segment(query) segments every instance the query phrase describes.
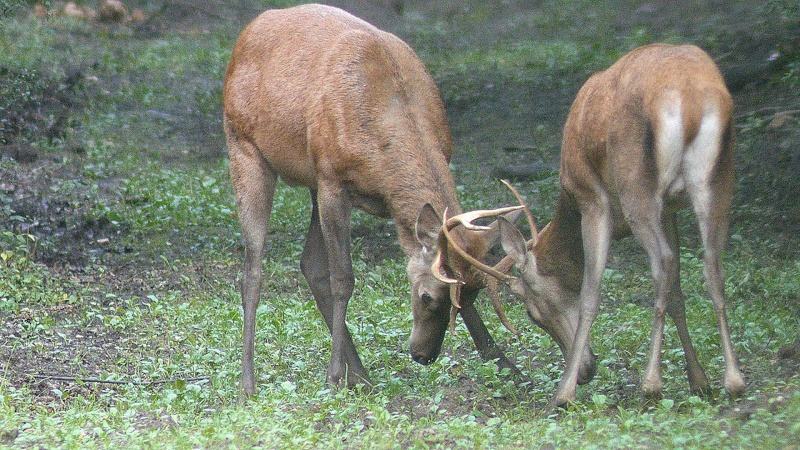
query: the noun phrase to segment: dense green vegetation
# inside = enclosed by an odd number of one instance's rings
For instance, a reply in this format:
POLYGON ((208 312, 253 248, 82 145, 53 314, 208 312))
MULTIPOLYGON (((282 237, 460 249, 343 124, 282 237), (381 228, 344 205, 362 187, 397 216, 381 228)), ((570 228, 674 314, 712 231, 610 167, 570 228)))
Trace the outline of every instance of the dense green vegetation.
MULTIPOLYGON (((781 65, 736 93, 739 172, 732 236, 725 259, 732 337, 749 383, 746 398, 731 402, 721 391, 722 361, 712 307, 704 293, 701 256, 690 213, 682 217, 682 276, 692 335, 716 391, 707 399, 691 395, 683 371, 683 358, 673 326, 668 324, 663 369, 666 383, 663 400, 645 406, 636 388, 646 359, 652 314, 646 303, 652 291, 644 257, 632 242, 617 243, 606 277, 603 309, 591 335, 600 363, 597 378, 579 389, 579 402, 555 418, 540 415, 563 370, 563 359, 554 342, 527 319, 521 304, 506 296, 506 311, 522 334, 516 338, 501 326, 485 300, 480 309, 492 333, 531 380, 515 380, 479 358, 462 322, 446 340, 442 358, 427 368, 413 363, 407 355, 411 318, 405 264, 390 224, 358 212, 353 218, 356 289, 348 314, 350 327, 376 388, 368 391, 331 391, 323 385, 331 340, 297 266, 310 213, 308 192, 278 186, 255 342, 259 394, 244 404, 238 396, 241 336, 240 269, 242 254, 221 129, 221 79, 235 39, 251 9, 239 14, 216 10, 214 24, 142 37, 136 23, 104 24, 61 16, 34 18, 29 2, 0 2, 9 12, 0 19, 0 361, 0 448, 214 448, 219 447, 362 448, 797 448, 800 444, 800 271, 797 217, 800 57, 789 49, 781 65)), ((463 209, 498 206, 514 202, 488 168, 534 160, 557 163, 560 129, 571 99, 585 78, 636 46, 655 41, 694 42, 709 50, 724 68, 735 66, 738 33, 765 39, 773 29, 797 27, 800 14, 794 1, 732 2, 727 12, 698 1, 690 23, 679 19, 686 11, 646 10, 637 2, 572 0, 512 10, 469 1, 452 8, 435 2, 408 6, 395 30, 418 51, 442 89, 457 142, 453 168, 463 209)), ((557 170, 546 169, 516 182, 542 224, 550 218, 557 194, 557 170)), ((131 2, 156 17, 158 4, 131 2)), ((268 7, 267 2, 239 2, 254 10, 268 7)))

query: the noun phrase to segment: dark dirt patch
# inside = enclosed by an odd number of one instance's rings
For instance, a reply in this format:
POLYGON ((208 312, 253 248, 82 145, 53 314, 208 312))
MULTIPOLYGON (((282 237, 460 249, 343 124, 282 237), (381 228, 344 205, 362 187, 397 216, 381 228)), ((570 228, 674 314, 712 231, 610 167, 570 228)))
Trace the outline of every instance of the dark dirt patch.
POLYGON ((84 72, 78 67, 66 68, 62 76, 52 75, 49 71, 11 67, 0 67, 0 90, 3 94, 0 105, 0 157, 10 157, 25 162, 35 161, 38 157, 36 151, 27 143, 44 139, 49 142, 62 139, 75 123, 74 116, 84 108, 88 96, 84 84, 84 72))
POLYGON ((124 224, 113 223, 107 217, 95 217, 91 212, 97 199, 92 191, 94 183, 84 178, 77 164, 63 163, 54 155, 48 155, 38 160, 17 166, 13 171, 14 166, 0 166, 0 196, 8 212, 0 221, 4 229, 35 235, 39 242, 35 256, 38 261, 48 266, 66 266, 85 267, 90 260, 97 260, 107 252, 126 251, 109 245, 109 238, 121 236, 128 231, 124 224))
POLYGON ((24 307, 19 314, 0 314, 0 334, 4 338, 0 349, 9 369, 4 375, 6 382, 13 387, 29 386, 37 403, 47 408, 57 408, 62 401, 61 392, 68 396, 72 394, 90 394, 112 386, 56 381, 43 378, 49 375, 58 376, 95 377, 110 369, 127 351, 123 350, 129 339, 100 324, 84 319, 85 306, 76 304, 62 304, 48 307, 24 307), (15 341, 25 345, 14 345, 15 341))
MULTIPOLYGON (((152 383, 152 390, 169 386, 172 380, 146 378, 140 371, 139 362, 148 359, 168 359, 181 350, 168 342, 153 342, 151 336, 138 335, 136 330, 119 331, 104 321, 104 316, 124 315, 127 310, 145 307, 150 301, 145 294, 159 295, 184 288, 187 282, 212 289, 215 279, 232 279, 235 275, 233 268, 211 265, 188 267, 182 272, 166 267, 158 267, 151 261, 125 261, 120 257, 100 270, 61 263, 49 267, 49 277, 63 286, 80 285, 81 298, 53 306, 24 305, 18 314, 0 313, 0 357, 7 367, 0 379, 9 386, 16 388, 27 387, 31 389, 34 406, 57 410, 69 399, 82 395, 113 404, 116 392, 137 385, 152 383), (123 378, 104 383, 106 373, 122 374, 123 378)), ((141 417, 136 420, 144 426, 161 420, 151 417, 141 417)), ((192 373, 176 374, 176 378, 188 379, 200 375, 192 373)))
POLYGON ((794 344, 782 347, 776 354, 776 365, 783 371, 790 373, 800 373, 800 338, 793 343, 794 344))

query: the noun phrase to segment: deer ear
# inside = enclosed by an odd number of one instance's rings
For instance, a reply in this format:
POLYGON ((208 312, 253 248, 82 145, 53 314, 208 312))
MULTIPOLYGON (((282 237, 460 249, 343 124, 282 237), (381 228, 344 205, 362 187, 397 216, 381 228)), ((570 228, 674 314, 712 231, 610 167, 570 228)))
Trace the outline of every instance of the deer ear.
MULTIPOLYGON (((483 235, 488 248, 490 249, 499 242, 501 237, 500 228, 500 220, 498 219, 489 226, 490 230, 486 231, 484 235, 483 235)), ((499 216, 504 219, 509 224, 514 224, 523 216, 524 212, 521 210, 515 210, 499 216)))
POLYGON ((415 231, 418 242, 429 250, 435 250, 437 247, 439 231, 443 223, 441 218, 436 212, 432 205, 426 203, 422 208, 419 214, 415 227, 415 231))
POLYGON ((520 209, 515 210, 502 215, 500 216, 502 217, 511 224, 515 224, 519 219, 523 217, 524 213, 524 210, 520 209))
POLYGON ((518 229, 502 216, 496 220, 499 227, 500 240, 503 249, 512 260, 516 266, 521 268, 524 265, 526 257, 526 241, 518 229))

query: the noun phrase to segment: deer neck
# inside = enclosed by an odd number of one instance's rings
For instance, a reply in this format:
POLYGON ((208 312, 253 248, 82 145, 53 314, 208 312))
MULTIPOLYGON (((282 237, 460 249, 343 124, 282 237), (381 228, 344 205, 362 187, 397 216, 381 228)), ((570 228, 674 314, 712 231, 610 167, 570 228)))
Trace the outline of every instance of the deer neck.
POLYGON ((448 132, 441 138, 430 135, 430 131, 411 120, 403 129, 417 131, 401 133, 394 135, 393 150, 399 157, 413 152, 414 158, 404 157, 392 158, 389 167, 384 176, 384 182, 392 187, 384 192, 389 212, 397 227, 398 239, 406 255, 418 254, 422 246, 416 238, 416 221, 424 205, 430 204, 441 219, 447 209, 447 215, 451 217, 462 212, 456 194, 454 179, 450 171, 449 162, 452 151, 452 145, 448 132), (429 149, 421 151, 412 151, 408 149, 429 149))
POLYGON ((581 234, 581 215, 573 200, 562 190, 555 214, 552 220, 540 233, 536 244, 533 249, 537 259, 538 272, 542 275, 556 277, 559 281, 562 287, 575 291, 579 291, 582 283, 584 262, 583 245, 581 234))

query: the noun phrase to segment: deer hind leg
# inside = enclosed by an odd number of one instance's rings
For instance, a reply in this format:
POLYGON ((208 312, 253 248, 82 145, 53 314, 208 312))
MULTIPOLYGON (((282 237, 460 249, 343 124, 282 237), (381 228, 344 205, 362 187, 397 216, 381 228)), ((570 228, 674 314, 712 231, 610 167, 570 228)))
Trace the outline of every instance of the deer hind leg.
POLYGON ((663 385, 661 370, 661 351, 663 340, 666 310, 669 300, 670 288, 678 283, 677 265, 678 255, 670 248, 661 226, 660 213, 651 213, 646 212, 645 217, 633 222, 637 224, 631 227, 637 239, 647 252, 655 289, 654 310, 654 320, 651 332, 649 358, 644 373, 642 384, 642 390, 646 397, 659 397, 663 385))
POLYGON ((243 344, 241 389, 246 396, 255 393, 254 359, 254 341, 256 313, 260 298, 264 249, 277 177, 267 166, 262 159, 257 148, 248 142, 241 141, 229 134, 228 144, 230 153, 230 173, 235 193, 245 250, 243 278, 241 290, 243 309, 243 344))
MULTIPOLYGON (((686 320, 685 297, 681 290, 679 275, 673 279, 668 298, 667 312, 676 326, 686 361, 686 370, 689 383, 692 393, 703 395, 707 394, 709 389, 709 383, 705 373, 698 361, 696 353, 689 334, 686 320)), ((676 256, 676 274, 680 274, 679 243, 676 222, 676 215, 673 213, 664 218, 664 227, 670 247, 676 256)))
POLYGON ((622 208, 627 222, 634 236, 647 253, 655 290, 654 309, 654 320, 651 331, 648 363, 644 371, 641 388, 646 397, 659 397, 663 386, 661 370, 661 352, 666 314, 670 296, 675 286, 679 285, 678 274, 678 255, 671 245, 664 230, 662 215, 664 208, 662 200, 652 191, 648 192, 644 187, 648 183, 643 179, 638 179, 630 186, 620 188, 622 208))
MULTIPOLYGON (((350 333, 344 321, 347 301, 352 294, 354 284, 349 251, 349 246, 345 244, 345 251, 335 258, 331 256, 330 241, 326 240, 322 227, 321 213, 317 192, 312 190, 312 218, 301 260, 301 270, 308 283, 316 302, 318 309, 323 317, 332 337, 331 361, 328 370, 327 383, 336 386, 345 378, 349 387, 359 384, 372 384, 359 357, 350 333), (332 287, 332 281, 338 277, 333 276, 336 270, 350 272, 338 276, 339 286, 336 291, 332 287), (330 259, 339 259, 339 264, 330 264, 330 259)), ((349 210, 345 215, 349 223, 349 210)), ((349 227, 345 239, 349 239, 349 227)))
POLYGON ((692 198, 699 224, 700 232, 704 247, 704 272, 708 293, 712 301, 715 311, 725 365, 724 384, 726 390, 732 397, 738 397, 745 391, 746 385, 733 348, 727 319, 724 286, 724 274, 721 259, 728 232, 728 212, 730 201, 729 191, 714 192, 712 187, 708 194, 702 192, 692 193, 692 198))

